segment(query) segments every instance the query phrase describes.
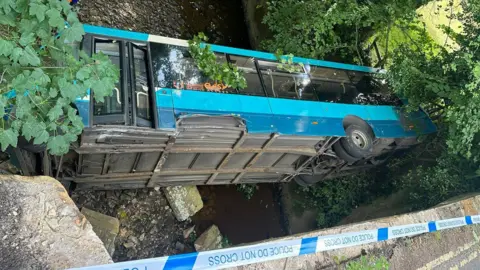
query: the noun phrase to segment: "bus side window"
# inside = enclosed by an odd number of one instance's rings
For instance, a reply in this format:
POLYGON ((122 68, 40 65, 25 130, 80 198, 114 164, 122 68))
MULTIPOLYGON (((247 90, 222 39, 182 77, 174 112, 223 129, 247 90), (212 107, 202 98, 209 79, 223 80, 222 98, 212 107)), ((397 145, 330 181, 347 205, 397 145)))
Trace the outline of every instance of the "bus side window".
MULTIPOLYGON (((95 101, 94 106, 94 115, 101 115, 120 114, 124 113, 124 104, 123 106, 124 98, 123 92, 119 82, 116 82, 114 90, 112 96, 105 97, 103 104, 95 101)), ((117 65, 120 69, 120 43, 113 40, 95 40, 95 53, 101 52, 109 57, 113 64, 117 65)))
POLYGON ((248 95, 261 96, 265 96, 261 82, 256 69, 255 63, 253 58, 243 57, 241 56, 229 55, 230 62, 238 67, 242 71, 247 83, 247 87, 243 89, 238 89, 238 94, 248 95))
POLYGON ((310 91, 314 92, 318 98, 319 101, 326 102, 342 103, 349 104, 353 104, 354 100, 358 93, 356 89, 353 85, 344 83, 339 83, 314 79, 312 79, 310 83, 305 87, 310 91))
POLYGON ((316 101, 318 100, 312 89, 306 87, 310 82, 309 77, 304 73, 299 72, 297 73, 291 73, 281 70, 277 68, 277 63, 264 61, 259 61, 259 64, 267 91, 274 93, 276 97, 282 98, 306 100, 316 101))
MULTIPOLYGON (((187 48, 179 46, 155 43, 150 43, 155 87, 160 88, 171 88, 176 89, 229 93, 234 93, 237 91, 219 82, 212 80, 198 69, 195 61, 191 58, 187 48)), ((217 60, 221 63, 226 61, 226 57, 221 54, 217 54, 217 60)))

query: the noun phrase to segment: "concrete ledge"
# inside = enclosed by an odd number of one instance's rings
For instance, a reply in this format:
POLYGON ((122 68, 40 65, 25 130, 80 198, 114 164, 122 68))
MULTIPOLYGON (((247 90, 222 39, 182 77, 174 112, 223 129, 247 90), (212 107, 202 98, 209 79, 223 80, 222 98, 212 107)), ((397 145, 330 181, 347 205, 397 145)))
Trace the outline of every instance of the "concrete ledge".
MULTIPOLYGON (((480 195, 476 194, 472 194, 467 198, 464 196, 452 199, 431 209, 407 214, 378 219, 359 223, 335 227, 327 229, 314 231, 276 239, 271 239, 265 242, 276 240, 285 240, 343 233, 360 231, 400 225, 427 222, 433 220, 445 219, 470 215, 477 215, 480 211, 480 195)), ((231 268, 232 269, 320 269, 336 267, 339 259, 343 261, 348 261, 356 258, 366 253, 374 253, 392 246, 404 241, 404 239, 395 239, 382 242, 380 242, 359 246, 324 252, 272 261, 231 268)), ((430 258, 424 257, 425 262, 418 261, 417 264, 427 264, 430 258)), ((423 258, 419 255, 418 260, 423 258)), ((454 229, 457 230, 465 230, 463 229, 454 229)))

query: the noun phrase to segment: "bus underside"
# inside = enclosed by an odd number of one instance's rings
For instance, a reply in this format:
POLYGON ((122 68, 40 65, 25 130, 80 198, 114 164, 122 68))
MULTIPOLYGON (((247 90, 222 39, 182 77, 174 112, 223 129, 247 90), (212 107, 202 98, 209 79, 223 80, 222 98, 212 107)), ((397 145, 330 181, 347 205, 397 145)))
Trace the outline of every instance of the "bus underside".
POLYGON ((146 128, 119 126, 96 126, 85 130, 78 145, 60 161, 58 176, 59 180, 76 182, 76 188, 119 189, 177 185, 203 185, 286 182, 295 178, 298 183, 308 185, 322 180, 350 174, 370 168, 382 162, 397 149, 407 147, 391 139, 377 139, 371 156, 354 162, 348 162, 338 158, 331 146, 341 138, 339 137, 287 136, 279 134, 252 134, 247 132, 245 123, 241 119, 231 116, 216 116, 192 115, 178 120, 176 132, 168 132, 146 128))

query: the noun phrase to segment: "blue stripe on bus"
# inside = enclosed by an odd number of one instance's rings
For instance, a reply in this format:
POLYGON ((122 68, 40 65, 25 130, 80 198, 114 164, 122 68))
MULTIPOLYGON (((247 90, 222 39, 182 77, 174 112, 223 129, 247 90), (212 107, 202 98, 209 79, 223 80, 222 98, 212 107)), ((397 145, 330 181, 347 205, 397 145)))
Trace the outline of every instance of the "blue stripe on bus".
POLYGON ((103 27, 85 24, 83 25, 85 33, 93 34, 102 35, 121 38, 135 40, 144 41, 148 41, 148 34, 123 30, 116 29, 103 27))
MULTIPOLYGON (((340 69, 356 71, 372 73, 376 73, 381 71, 381 69, 374 68, 363 66, 333 62, 321 60, 303 58, 301 57, 294 57, 292 62, 306 64, 324 67, 340 69)), ((265 52, 257 51, 235 48, 225 46, 210 44, 212 51, 223 53, 238 55, 263 59, 267 60, 276 61, 277 59, 274 54, 265 52)))
MULTIPOLYGON (((245 119, 248 130, 253 133, 269 133, 274 132, 291 135, 326 136, 345 136, 343 125, 343 118, 348 115, 355 115, 367 121, 371 126, 376 136, 380 138, 392 138, 418 136, 418 129, 410 130, 405 130, 399 120, 398 112, 391 106, 376 106, 332 103, 295 100, 217 93, 163 88, 167 96, 171 93, 173 104, 159 103, 162 101, 157 101, 157 107, 160 113, 166 113, 171 115, 172 105, 175 118, 185 115, 197 114, 218 115, 234 115, 245 119)), ((421 122, 423 122, 419 129, 423 133, 435 132, 436 128, 426 115, 422 114, 421 122)))

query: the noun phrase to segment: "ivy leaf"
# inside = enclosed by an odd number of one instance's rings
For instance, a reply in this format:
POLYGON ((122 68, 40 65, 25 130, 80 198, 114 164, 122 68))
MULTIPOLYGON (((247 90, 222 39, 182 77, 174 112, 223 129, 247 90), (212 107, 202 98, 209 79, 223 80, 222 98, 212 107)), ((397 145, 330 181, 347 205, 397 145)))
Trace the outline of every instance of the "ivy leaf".
POLYGON ((43 132, 46 131, 46 125, 44 122, 40 121, 33 117, 29 117, 22 129, 22 134, 28 142, 31 138, 35 138, 36 137, 43 132))
POLYGON ((50 98, 55 98, 58 94, 58 90, 55 88, 50 88, 49 93, 50 98))
POLYGON ((109 78, 101 78, 103 79, 94 81, 91 88, 92 88, 95 94, 95 99, 100 102, 103 102, 105 96, 107 96, 111 95, 114 87, 115 87, 113 81, 109 78))
POLYGON ((62 134, 57 136, 51 137, 48 140, 47 144, 47 148, 50 152, 51 154, 56 155, 61 155, 66 154, 69 150, 69 143, 62 134))
POLYGON ((35 15, 39 22, 42 22, 45 18, 45 12, 46 12, 48 8, 44 5, 39 3, 30 3, 29 6, 30 6, 29 13, 31 15, 35 15))
POLYGON ((15 114, 17 118, 21 119, 26 116, 31 115, 32 107, 29 97, 21 95, 17 97, 15 114))
POLYGON ((8 57, 11 54, 14 47, 14 43, 11 41, 6 40, 2 39, 0 39, 0 56, 3 55, 8 57))
POLYGON ((17 48, 14 48, 10 56, 10 59, 15 63, 16 63, 20 60, 19 59, 23 54, 23 49, 19 47, 15 47, 17 48))
POLYGON ((69 12, 67 16, 67 21, 71 24, 75 24, 73 23, 79 22, 77 14, 74 12, 69 12))
POLYGON ((77 110, 70 106, 67 109, 67 115, 69 120, 73 122, 74 118, 75 119, 77 112, 77 110))
POLYGON ((18 137, 18 132, 11 128, 10 129, 4 130, 0 130, 0 144, 2 151, 5 151, 8 146, 10 145, 14 147, 17 147, 18 137))
POLYGON ((16 7, 15 0, 0 0, 0 8, 2 8, 4 10, 5 14, 9 14, 12 9, 16 9, 14 8, 16 7))
POLYGON ((32 66, 36 66, 40 65, 40 59, 34 49, 33 49, 30 45, 26 47, 23 54, 19 57, 19 61, 20 65, 25 66, 31 65, 32 66))
POLYGON ((82 67, 76 74, 76 78, 83 81, 89 78, 92 71, 89 67, 82 67))
POLYGON ((34 33, 22 33, 21 37, 19 41, 20 45, 24 46, 24 47, 31 44, 35 41, 35 37, 34 33))
POLYGON ((72 26, 66 29, 65 30, 63 33, 65 35, 65 39, 69 41, 69 42, 80 41, 81 41, 84 34, 85 34, 82 24, 79 22, 75 22, 72 26))
POLYGON ((0 24, 3 25, 15 26, 15 17, 13 13, 9 13, 11 14, 5 14, 7 15, 2 14, 0 17, 0 24))
POLYGON ((47 142, 50 136, 48 132, 45 130, 35 135, 34 142, 32 143, 37 144, 42 144, 47 142))
POLYGON ((58 105, 56 105, 48 112, 47 116, 49 117, 50 121, 56 121, 63 113, 62 107, 58 105))
POLYGON ((64 22, 64 20, 61 15, 60 11, 54 8, 49 9, 51 10, 46 11, 46 15, 47 15, 49 19, 48 22, 51 27, 55 27, 61 29, 63 29, 65 25, 64 22))
POLYGON ((14 120, 11 125, 11 126, 14 130, 18 132, 18 130, 19 132, 23 124, 23 121, 16 119, 18 120, 14 120))
POLYGON ((34 68, 36 69, 32 72, 31 77, 34 79, 36 84, 40 86, 44 86, 48 84, 50 81, 50 80, 49 76, 45 74, 43 70, 39 68, 34 68))

